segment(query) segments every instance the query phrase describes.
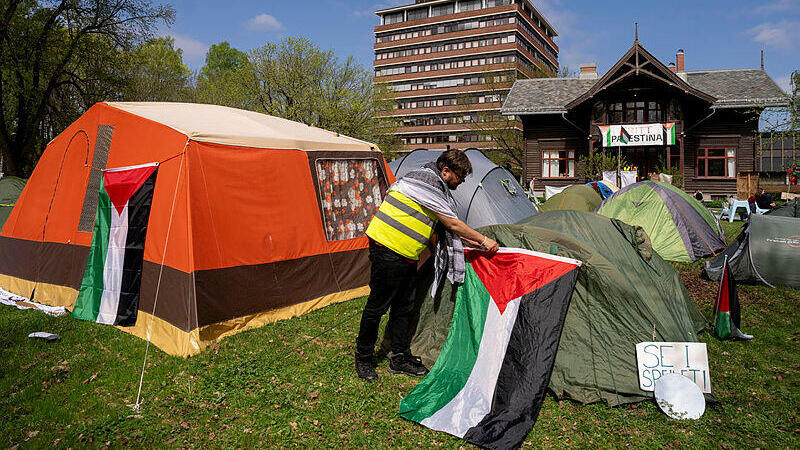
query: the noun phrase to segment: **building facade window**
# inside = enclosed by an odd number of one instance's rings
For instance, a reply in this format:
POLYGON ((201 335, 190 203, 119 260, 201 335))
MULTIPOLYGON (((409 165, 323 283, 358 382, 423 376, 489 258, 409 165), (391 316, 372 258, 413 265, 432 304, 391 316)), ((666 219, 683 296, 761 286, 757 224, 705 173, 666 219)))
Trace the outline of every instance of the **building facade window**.
POLYGON ((723 148, 699 148, 697 160, 697 176, 703 178, 736 178, 736 148, 725 147, 723 148))
POLYGON ((576 160, 574 150, 547 150, 542 152, 542 178, 574 177, 576 160))
POLYGON ((647 123, 661 123, 664 119, 664 109, 661 103, 656 101, 634 101, 632 102, 616 102, 608 104, 608 123, 613 124, 634 123, 638 124, 647 123))
POLYGON ((458 4, 459 12, 464 12, 476 10, 481 8, 482 0, 461 0, 458 4))
POLYGON ((401 11, 396 13, 388 14, 384 15, 384 24, 392 24, 399 23, 404 21, 404 12, 401 11))
POLYGON ((448 4, 436 5, 431 6, 431 16, 433 17, 452 14, 455 12, 455 3, 446 3, 448 4))
POLYGON ((410 21, 424 19, 428 17, 428 8, 420 8, 418 9, 408 10, 407 15, 407 20, 410 21))

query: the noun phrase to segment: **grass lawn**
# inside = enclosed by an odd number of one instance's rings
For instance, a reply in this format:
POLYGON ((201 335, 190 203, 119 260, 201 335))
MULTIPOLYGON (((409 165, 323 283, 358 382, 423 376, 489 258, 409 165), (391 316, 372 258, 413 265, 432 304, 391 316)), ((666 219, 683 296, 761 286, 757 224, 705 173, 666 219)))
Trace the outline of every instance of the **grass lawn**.
MULTIPOLYGON (((190 359, 171 357, 152 347, 144 382, 142 411, 135 412, 125 406, 135 401, 145 342, 116 329, 69 318, 52 318, 38 312, 0 306, 0 447, 162 446, 213 447, 421 447, 440 446, 454 448, 465 445, 462 441, 401 419, 396 413, 400 399, 411 390, 418 380, 386 373, 386 362, 381 363, 379 383, 365 384, 354 378, 351 355, 363 298, 234 336, 190 359), (50 344, 26 338, 32 331, 49 331, 61 335, 61 341, 50 344), (328 329, 324 335, 297 349, 300 344, 328 329)), ((700 336, 708 345, 713 389, 722 404, 710 407, 700 421, 675 421, 664 416, 651 401, 618 408, 547 399, 525 446, 581 447, 592 446, 675 447, 800 448, 800 347, 800 291, 793 289, 740 286, 743 331, 756 335, 751 342, 720 342, 705 333, 700 336)), ((698 279, 700 263, 676 265, 705 316, 709 318, 717 285, 698 279)), ((724 223, 731 240, 737 234, 742 222, 724 223)))

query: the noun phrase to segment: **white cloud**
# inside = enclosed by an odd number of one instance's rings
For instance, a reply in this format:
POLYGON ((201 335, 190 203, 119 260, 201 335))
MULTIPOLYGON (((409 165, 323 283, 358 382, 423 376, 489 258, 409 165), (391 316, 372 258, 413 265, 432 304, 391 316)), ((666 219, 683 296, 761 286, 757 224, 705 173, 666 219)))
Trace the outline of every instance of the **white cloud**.
POLYGON ((795 0, 777 0, 772 2, 755 8, 754 10, 756 13, 768 15, 768 14, 790 12, 796 10, 800 10, 800 3, 795 0))
POLYGON ((749 29, 747 33, 752 36, 752 40, 773 48, 784 50, 790 50, 798 46, 798 41, 800 41, 800 21, 794 21, 784 20, 779 22, 769 22, 763 23, 749 29))
POLYGON ((785 92, 789 93, 791 89, 790 82, 790 77, 791 76, 787 75, 786 76, 782 76, 775 79, 776 84, 785 92))
POLYGON ((252 31, 275 31, 284 29, 284 25, 273 16, 265 13, 262 13, 251 18, 245 22, 245 28, 246 28, 252 31))
POLYGON ((202 66, 205 60, 205 56, 209 49, 208 45, 187 35, 171 32, 166 29, 161 29, 156 35, 174 38, 174 47, 181 49, 184 63, 191 69, 195 69, 202 66))

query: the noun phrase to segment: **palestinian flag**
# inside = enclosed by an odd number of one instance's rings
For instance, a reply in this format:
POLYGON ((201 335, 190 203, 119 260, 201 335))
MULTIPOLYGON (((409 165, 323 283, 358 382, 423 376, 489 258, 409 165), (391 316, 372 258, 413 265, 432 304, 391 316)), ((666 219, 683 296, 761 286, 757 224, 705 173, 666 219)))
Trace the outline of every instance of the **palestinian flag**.
POLYGON ((722 339, 730 338, 748 340, 753 338, 753 336, 742 333, 739 328, 740 324, 740 308, 735 281, 730 272, 730 268, 727 265, 727 256, 723 268, 723 275, 721 279, 716 302, 714 308, 714 334, 717 338, 722 339))
POLYGON ((458 288, 451 328, 443 348, 431 371, 400 404, 400 416, 435 430, 447 432, 480 446, 490 448, 512 448, 520 445, 534 425, 544 398, 555 359, 562 329, 581 263, 575 260, 526 250, 503 248, 489 259, 476 251, 468 250, 465 255, 468 262, 464 284, 458 288))
POLYGON ((123 326, 132 326, 136 323, 140 293, 144 247, 157 171, 157 163, 138 166, 106 170, 103 175, 98 200, 98 205, 89 257, 72 316, 105 324, 123 326))
POLYGON ((664 145, 676 145, 677 140, 676 139, 676 131, 675 122, 665 123, 664 126, 665 139, 664 140, 664 145))
POLYGON ((622 144, 626 144, 630 141, 631 137, 629 133, 626 131, 624 126, 620 126, 619 140, 622 144))

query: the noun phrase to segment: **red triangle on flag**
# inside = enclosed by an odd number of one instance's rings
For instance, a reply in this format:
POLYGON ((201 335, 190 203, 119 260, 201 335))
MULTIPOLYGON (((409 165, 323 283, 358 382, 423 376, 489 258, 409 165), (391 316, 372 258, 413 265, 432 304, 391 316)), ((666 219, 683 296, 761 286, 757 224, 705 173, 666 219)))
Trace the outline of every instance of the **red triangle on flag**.
POLYGON ((132 195, 135 193, 157 168, 157 164, 147 164, 149 165, 139 166, 129 168, 113 169, 104 172, 104 188, 114 206, 120 214, 132 195))
POLYGON ((581 263, 575 260, 541 253, 516 249, 502 249, 497 253, 490 257, 476 250, 466 250, 465 255, 471 266, 481 280, 502 314, 509 302, 542 287, 579 267, 581 263))

